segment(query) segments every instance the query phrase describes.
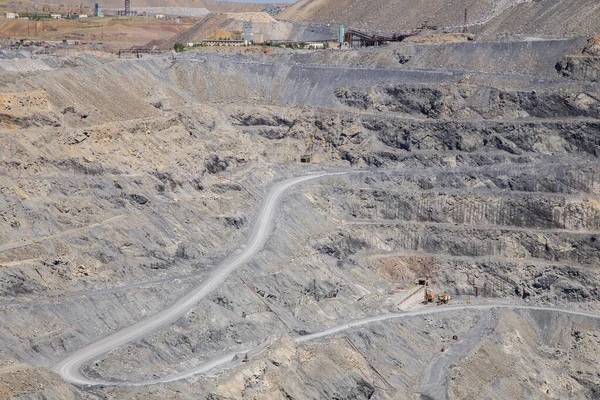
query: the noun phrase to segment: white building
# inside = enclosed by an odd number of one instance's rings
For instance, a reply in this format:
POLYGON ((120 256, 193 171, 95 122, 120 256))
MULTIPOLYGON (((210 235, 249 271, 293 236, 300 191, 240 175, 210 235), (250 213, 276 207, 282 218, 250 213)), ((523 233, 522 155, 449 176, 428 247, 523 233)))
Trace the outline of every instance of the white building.
POLYGON ((250 42, 246 40, 202 40, 200 45, 209 46, 215 46, 234 47, 249 46, 250 42))
POLYGON ((61 14, 50 14, 51 19, 60 19, 62 18, 61 14))
POLYGON ((6 18, 9 19, 15 19, 19 18, 19 17, 18 13, 8 12, 6 14, 6 18))

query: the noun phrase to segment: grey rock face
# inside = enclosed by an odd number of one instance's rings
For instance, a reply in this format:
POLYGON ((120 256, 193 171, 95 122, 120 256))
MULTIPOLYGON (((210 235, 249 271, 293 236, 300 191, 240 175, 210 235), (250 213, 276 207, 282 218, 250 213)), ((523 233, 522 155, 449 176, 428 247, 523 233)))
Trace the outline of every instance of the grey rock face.
POLYGON ((536 310, 445 309, 431 304, 433 313, 351 327, 331 336, 300 344, 293 339, 356 320, 387 314, 423 298, 414 281, 428 276, 436 293, 448 291, 456 303, 544 305, 591 312, 598 309, 597 265, 600 261, 599 108, 596 83, 476 72, 320 65, 191 54, 173 63, 165 58, 79 64, 42 74, 15 74, 3 77, 13 92, 30 87, 42 88, 46 95, 28 94, 40 102, 5 111, 13 117, 2 120, 0 172, 0 343, 0 389, 25 398, 201 398, 350 399, 401 398, 438 393, 453 398, 523 398, 542 393, 557 398, 593 396, 600 382, 596 376, 598 320, 588 316, 536 310), (281 201, 270 238, 254 259, 235 271, 225 283, 171 325, 96 358, 84 366, 84 375, 112 383, 143 382, 164 378, 235 352, 235 367, 190 379, 144 387, 113 385, 86 388, 67 385, 48 369, 68 354, 167 307, 214 274, 221 261, 244 246, 265 193, 277 180, 323 170, 352 172, 325 178, 291 189, 281 201), (106 81, 83 92, 69 86, 93 78, 106 81), (16 118, 36 120, 36 124, 15 123, 16 118), (169 107, 155 105, 167 97, 169 107))

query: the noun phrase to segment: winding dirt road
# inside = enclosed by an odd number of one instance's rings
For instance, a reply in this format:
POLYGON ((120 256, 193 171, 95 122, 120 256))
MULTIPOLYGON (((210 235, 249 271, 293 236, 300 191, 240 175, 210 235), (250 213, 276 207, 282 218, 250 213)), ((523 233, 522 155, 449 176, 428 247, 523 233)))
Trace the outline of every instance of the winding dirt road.
POLYGON ((600 315, 596 314, 558 308, 535 306, 531 306, 498 302, 498 303, 491 302, 487 304, 435 307, 425 307, 412 311, 400 313, 392 313, 356 320, 319 332, 302 336, 296 339, 297 344, 333 335, 342 332, 351 328, 367 325, 371 323, 408 317, 419 316, 463 310, 480 310, 503 309, 526 310, 548 311, 600 319, 600 315))
MULTIPOLYGON (((81 371, 81 367, 89 361, 107 352, 143 337, 174 322, 223 283, 235 270, 247 262, 263 248, 270 234, 275 213, 277 203, 284 192, 290 188, 303 182, 326 176, 340 175, 345 173, 318 173, 285 180, 275 185, 265 197, 253 228, 245 246, 238 250, 218 267, 208 280, 204 282, 171 306, 137 323, 90 344, 74 352, 59 362, 53 369, 66 381, 74 384, 85 385, 109 385, 114 383, 98 381, 85 377, 81 371)), ((204 368, 196 368, 196 373, 204 372, 204 368)), ((190 375, 182 373, 179 380, 190 375)))
MULTIPOLYGON (((248 239, 247 245, 243 246, 221 264, 207 280, 171 306, 131 326, 90 344, 72 353, 57 364, 54 369, 65 381, 80 385, 119 385, 136 386, 170 382, 187 378, 216 369, 222 369, 234 366, 241 362, 241 357, 235 357, 243 353, 258 354, 267 348, 270 343, 264 343, 259 346, 223 356, 197 366, 190 370, 157 380, 136 383, 132 382, 124 383, 108 382, 91 379, 84 376, 80 368, 86 363, 103 354, 147 335, 174 322, 222 284, 236 269, 252 259, 266 244, 271 231, 278 201, 285 191, 298 184, 325 176, 342 175, 348 173, 317 173, 283 181, 275 185, 266 196, 261 207, 254 226, 248 239)), ((327 337, 357 327, 388 320, 465 310, 473 310, 488 311, 494 309, 536 310, 562 313, 600 319, 600 315, 572 310, 497 302, 484 304, 435 307, 424 307, 408 312, 384 314, 352 321, 318 332, 294 338, 298 344, 327 337)), ((455 357, 438 359, 431 365, 424 379, 422 388, 435 396, 440 395, 439 386, 451 361, 456 357, 460 357, 462 352, 457 350, 455 357)), ((482 329, 476 329, 472 339, 476 340, 482 329)), ((489 321, 484 318, 483 328, 489 321)))

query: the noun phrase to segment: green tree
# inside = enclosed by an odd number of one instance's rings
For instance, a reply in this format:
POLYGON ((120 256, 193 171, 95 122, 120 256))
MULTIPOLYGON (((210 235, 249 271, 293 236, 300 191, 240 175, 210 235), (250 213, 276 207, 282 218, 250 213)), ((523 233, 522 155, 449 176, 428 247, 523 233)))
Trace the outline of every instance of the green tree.
POLYGON ((184 44, 178 42, 174 44, 174 50, 179 53, 184 51, 185 46, 184 45, 184 44))

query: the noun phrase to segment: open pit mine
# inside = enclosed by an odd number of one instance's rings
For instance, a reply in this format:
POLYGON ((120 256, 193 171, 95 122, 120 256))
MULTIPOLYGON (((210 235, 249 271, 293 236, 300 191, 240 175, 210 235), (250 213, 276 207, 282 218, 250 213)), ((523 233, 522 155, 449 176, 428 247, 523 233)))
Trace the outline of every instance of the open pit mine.
MULTIPOLYGON (((291 5, 259 6, 221 14, 207 10, 188 27, 157 32, 143 44, 119 49, 127 34, 111 45, 5 39, 0 50, 0 399, 156 399, 382 400, 387 399, 600 399, 600 36, 600 9, 594 0, 487 1, 407 0, 363 1, 303 0, 291 5)), ((156 17, 115 14, 114 24, 155 24, 156 17)), ((160 10, 163 5, 150 2, 130 5, 160 10)))

